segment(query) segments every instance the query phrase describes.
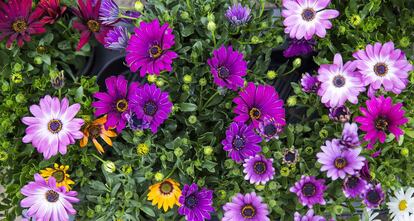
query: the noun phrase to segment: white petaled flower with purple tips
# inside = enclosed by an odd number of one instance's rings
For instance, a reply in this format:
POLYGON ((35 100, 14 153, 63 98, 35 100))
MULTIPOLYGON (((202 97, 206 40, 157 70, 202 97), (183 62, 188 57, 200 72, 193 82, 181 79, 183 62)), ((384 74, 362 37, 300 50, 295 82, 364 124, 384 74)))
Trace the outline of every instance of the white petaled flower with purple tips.
POLYGON ((246 159, 244 165, 243 163, 244 168, 243 172, 246 174, 245 179, 250 181, 251 184, 258 184, 256 185, 262 184, 262 185, 273 179, 275 172, 275 170, 272 164, 273 164, 273 159, 268 159, 266 158, 262 155, 255 155, 257 156, 248 157, 250 158, 246 159))

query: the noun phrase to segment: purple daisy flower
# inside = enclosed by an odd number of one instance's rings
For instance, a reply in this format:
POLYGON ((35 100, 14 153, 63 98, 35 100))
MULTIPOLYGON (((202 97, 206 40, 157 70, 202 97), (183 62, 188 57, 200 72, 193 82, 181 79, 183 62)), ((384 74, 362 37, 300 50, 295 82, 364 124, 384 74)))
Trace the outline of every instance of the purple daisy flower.
POLYGON ((408 118, 404 117, 405 111, 401 108, 403 103, 398 103, 394 105, 390 97, 384 98, 384 95, 378 98, 374 97, 366 101, 367 108, 361 107, 360 106, 360 110, 364 116, 359 116, 355 118, 355 121, 361 124, 360 127, 361 130, 367 132, 363 139, 370 142, 367 148, 371 149, 378 139, 382 143, 384 143, 386 139, 387 133, 392 132, 395 136, 398 141, 400 136, 404 134, 403 130, 398 127, 408 122, 408 118))
POLYGON ((300 39, 302 40, 294 39, 290 39, 288 48, 287 48, 283 51, 283 55, 285 58, 289 58, 299 56, 311 54, 313 51, 314 53, 314 46, 316 45, 316 41, 312 39, 310 40, 300 39))
POLYGON ((399 94, 406 86, 408 82, 408 72, 413 71, 413 66, 408 61, 404 53, 399 49, 394 49, 394 42, 389 42, 382 44, 377 42, 373 45, 367 45, 365 50, 360 50, 354 53, 353 56, 356 60, 357 66, 361 74, 362 74, 365 85, 370 85, 368 94, 372 97, 382 85, 386 91, 391 91, 396 94, 399 94))
POLYGON ((160 26, 159 21, 156 19, 149 23, 142 21, 140 24, 139 28, 135 28, 135 34, 131 36, 126 49, 126 61, 132 72, 136 72, 140 68, 140 76, 143 77, 147 74, 154 74, 159 75, 160 72, 165 70, 170 71, 172 70, 172 60, 178 57, 177 53, 169 50, 175 43, 171 28, 169 28, 168 22, 160 26))
POLYGON ((243 163, 244 168, 243 172, 247 175, 245 175, 245 180, 249 180, 251 184, 255 184, 259 185, 260 184, 264 185, 266 183, 270 180, 272 180, 275 174, 275 170, 273 166, 273 159, 268 159, 264 157, 265 156, 259 154, 259 155, 254 156, 250 156, 247 160, 246 158, 244 165, 243 163))
POLYGON ((361 151, 361 148, 353 149, 348 149, 341 146, 336 146, 332 141, 326 141, 326 146, 321 146, 322 152, 317 153, 318 162, 322 164, 321 171, 327 171, 327 177, 330 177, 333 181, 339 178, 344 179, 347 174, 352 175, 363 167, 365 158, 359 155, 361 151))
POLYGON ((232 46, 226 47, 222 46, 218 49, 213 51, 213 57, 207 60, 207 62, 210 67, 210 70, 214 78, 214 83, 219 86, 228 88, 235 91, 244 85, 244 80, 245 79, 241 78, 247 74, 247 63, 243 59, 243 54, 237 51, 233 50, 232 46))
POLYGON ((356 63, 351 61, 346 62, 344 66, 341 55, 339 53, 334 55, 334 62, 332 65, 326 64, 322 64, 318 70, 318 79, 321 83, 321 84, 318 90, 318 95, 321 96, 321 101, 325 104, 330 107, 334 107, 343 106, 346 100, 354 104, 358 103, 358 97, 359 93, 365 91, 365 87, 364 86, 360 74, 354 70, 356 70, 356 63))
POLYGON ((101 5, 101 6, 99 9, 99 19, 102 23, 103 24, 110 25, 115 23, 119 21, 120 10, 117 4, 112 0, 102 0, 101 5))
POLYGON ((128 127, 132 129, 134 131, 148 129, 150 125, 148 125, 150 124, 142 119, 138 118, 135 112, 131 111, 130 113, 125 115, 126 119, 127 119, 128 127))
POLYGON ((76 214, 76 211, 71 204, 79 202, 76 191, 71 191, 67 192, 65 186, 57 187, 55 178, 52 175, 47 181, 37 173, 34 176, 35 182, 30 182, 21 189, 21 193, 26 196, 20 203, 21 207, 25 208, 29 208, 26 215, 29 217, 36 218, 36 220, 59 221, 69 221, 69 215, 73 215, 76 214))
POLYGON ((345 123, 349 121, 351 117, 351 113, 348 107, 344 106, 340 106, 338 107, 334 107, 329 109, 329 117, 330 119, 341 123, 345 123))
POLYGON ((372 208, 377 208, 383 202, 385 198, 385 194, 382 189, 381 186, 381 184, 380 183, 375 186, 371 185, 373 184, 368 184, 367 188, 365 190, 362 195, 363 201, 364 204, 369 208, 374 209, 372 208))
POLYGON ((126 123, 126 116, 130 111, 130 103, 132 95, 135 94, 139 84, 135 82, 128 87, 128 81, 121 75, 117 76, 113 76, 106 78, 105 83, 107 88, 107 92, 96 92, 93 96, 99 100, 92 103, 92 107, 95 107, 96 109, 94 114, 96 117, 102 115, 107 114, 107 120, 105 124, 105 129, 112 128, 116 128, 117 133, 121 133, 125 127, 126 123))
POLYGON ((263 203, 261 197, 257 196, 255 192, 252 192, 245 195, 239 193, 233 197, 232 202, 226 203, 223 207, 224 211, 224 215, 221 221, 245 221, 249 220, 254 221, 271 221, 268 217, 269 212, 267 204, 263 203))
POLYGON ((342 133, 342 138, 340 139, 334 139, 332 142, 337 146, 343 146, 349 148, 355 148, 359 147, 361 143, 360 142, 358 134, 358 125, 355 123, 349 124, 351 123, 345 123, 344 126, 342 133))
POLYGON ((285 110, 283 107, 283 101, 279 97, 278 93, 275 91, 274 87, 266 85, 261 85, 255 86, 253 82, 249 82, 247 86, 243 90, 239 92, 239 96, 233 99, 233 102, 237 104, 236 108, 234 109, 234 113, 238 115, 234 119, 234 121, 239 122, 245 122, 252 123, 255 128, 259 127, 259 123, 263 121, 265 117, 273 118, 275 122, 282 126, 286 125, 285 118, 285 110))
POLYGON ((57 155, 58 150, 63 155, 67 153, 67 146, 75 143, 75 139, 80 139, 84 136, 80 130, 84 122, 81 118, 75 118, 81 106, 77 103, 69 106, 69 102, 67 98, 63 98, 60 102, 59 98, 46 95, 44 98, 40 99, 39 105, 34 105, 30 106, 30 111, 34 117, 23 117, 22 122, 28 126, 26 129, 26 134, 22 140, 25 143, 32 143, 39 153, 43 153, 44 159, 50 159, 51 156, 57 155))
POLYGON ((366 190, 367 186, 367 182, 358 175, 360 174, 354 174, 356 175, 349 176, 345 178, 343 185, 343 189, 344 195, 348 198, 354 198, 358 197, 366 190))
POLYGON ((117 26, 108 32, 104 40, 105 42, 105 48, 111 49, 114 50, 125 50, 125 49, 127 46, 130 35, 127 28, 123 26, 117 26))
POLYGON ((300 203, 304 206, 309 206, 307 207, 312 208, 314 204, 319 204, 324 205, 327 203, 324 199, 324 191, 326 190, 325 181, 324 179, 318 179, 318 180, 313 176, 302 176, 300 180, 295 183, 290 189, 290 192, 292 192, 296 194, 300 203))
POLYGON ((184 185, 182 192, 182 194, 179 199, 179 202, 181 205, 178 210, 179 215, 185 215, 187 221, 199 221, 210 220, 211 216, 210 213, 215 211, 213 205, 212 207, 213 201, 212 203, 213 195, 213 191, 205 188, 199 190, 198 185, 194 183, 190 185, 184 185))
POLYGON ((148 123, 150 128, 153 133, 157 132, 159 126, 168 118, 170 113, 171 113, 173 104, 169 99, 169 94, 163 91, 154 85, 145 84, 143 87, 138 88, 132 96, 131 109, 135 112, 138 119, 142 119, 143 121, 148 123))
POLYGON ((263 122, 260 122, 259 124, 258 131, 260 135, 264 138, 265 138, 266 142, 267 142, 272 139, 277 139, 282 131, 283 130, 283 126, 282 125, 277 123, 274 118, 269 118, 265 117, 263 122))
POLYGON ((301 215, 297 212, 295 212, 294 217, 294 221, 325 221, 327 220, 323 217, 318 215, 315 215, 313 209, 311 209, 307 211, 307 213, 303 216, 301 215))
POLYGON ((332 23, 328 20, 335 18, 340 15, 337 10, 325 9, 331 1, 329 0, 283 0, 282 3, 284 8, 282 11, 282 16, 286 19, 284 19, 283 23, 285 27, 285 33, 289 34, 290 38, 303 39, 310 40, 315 34, 323 39, 326 35, 326 29, 330 29, 332 27, 332 23))
POLYGON ((372 179, 370 171, 369 162, 370 161, 366 160, 364 161, 364 165, 359 172, 361 177, 362 178, 367 181, 369 182, 372 179))
POLYGON ((229 156, 235 161, 239 163, 250 156, 254 156, 262 150, 259 144, 262 140, 261 137, 256 134, 252 126, 248 126, 243 123, 239 122, 232 122, 226 131, 226 138, 221 142, 224 150, 229 152, 229 156))
POLYGON ((306 72, 306 73, 302 75, 301 82, 302 90, 307 93, 315 93, 318 91, 320 84, 320 83, 318 80, 317 76, 313 76, 306 72))
POLYGON ((247 24, 251 17, 250 13, 251 13, 250 7, 249 9, 246 5, 246 7, 243 7, 239 2, 238 4, 234 4, 228 8, 225 14, 226 17, 230 23, 236 26, 247 24))

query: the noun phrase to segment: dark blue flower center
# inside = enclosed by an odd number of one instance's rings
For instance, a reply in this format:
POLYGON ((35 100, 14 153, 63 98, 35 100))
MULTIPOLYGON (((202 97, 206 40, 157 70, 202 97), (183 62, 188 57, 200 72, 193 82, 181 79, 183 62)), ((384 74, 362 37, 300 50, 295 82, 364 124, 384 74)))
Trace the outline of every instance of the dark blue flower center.
POLYGON ((191 209, 197 206, 198 202, 197 197, 193 195, 191 195, 185 198, 185 206, 191 209))
POLYGON ((258 161, 254 163, 254 172, 257 174, 261 174, 265 173, 267 168, 265 163, 262 161, 258 161))
POLYGON ((46 200, 49 202, 57 202, 59 198, 59 194, 53 190, 48 190, 46 193, 46 200))
POLYGON ((20 19, 17 20, 12 23, 12 29, 16 32, 20 33, 24 32, 27 28, 27 24, 24 20, 20 19))
POLYGON ((242 137, 238 136, 236 136, 233 140, 232 145, 233 143, 233 148, 238 151, 244 148, 245 142, 245 141, 242 137))
POLYGON ((333 83, 335 87, 339 88, 344 86, 346 81, 346 80, 342 75, 338 75, 333 78, 333 83))
POLYGON ((223 66, 221 67, 219 67, 217 71, 218 71, 218 75, 219 77, 224 79, 228 77, 230 75, 229 70, 229 69, 223 66))
POLYGON ((149 49, 149 53, 150 57, 155 59, 161 56, 162 52, 162 51, 161 47, 157 44, 152 45, 149 49))
POLYGON ((387 132, 389 124, 387 120, 387 119, 380 117, 375 120, 375 125, 376 129, 380 130, 385 132, 386 130, 387 132))
POLYGON ((388 68, 386 64, 382 63, 378 63, 374 66, 374 70, 375 74, 382 77, 386 75, 388 71, 388 68))
POLYGON ((378 204, 380 202, 381 198, 379 193, 375 190, 369 190, 366 196, 366 197, 368 201, 369 202, 373 204, 378 204))
POLYGON ((48 126, 48 130, 53 133, 57 133, 61 131, 63 125, 61 121, 56 119, 52 119, 54 120, 49 121, 48 126))
POLYGON ((315 184, 314 184, 310 182, 306 183, 305 183, 302 188, 302 193, 304 196, 309 197, 313 196, 316 192, 316 188, 315 184))
POLYGON ((145 114, 150 116, 154 116, 158 109, 158 108, 155 102, 153 101, 149 101, 144 104, 144 112, 145 114))
POLYGON ((308 8, 304 10, 303 10, 302 14, 302 18, 306 21, 310 21, 314 19, 315 18, 315 14, 316 14, 314 10, 312 8, 308 8))
POLYGON ((268 124, 264 127, 264 134, 267 136, 272 136, 276 134, 277 130, 276 126, 272 123, 268 124))
POLYGON ((121 99, 119 100, 118 100, 116 104, 116 108, 118 112, 125 112, 128 108, 128 103, 125 99, 121 99))
POLYGON ((337 157, 334 161, 335 168, 340 169, 341 169, 345 168, 347 164, 347 160, 343 157, 337 157))
POLYGON ((166 195, 170 194, 173 190, 173 186, 169 181, 165 181, 161 183, 159 188, 161 193, 165 195, 166 195))
POLYGON ((260 118, 261 116, 261 111, 257 108, 253 107, 255 108, 252 108, 249 112, 249 114, 251 118, 256 120, 260 118))
POLYGON ((356 187, 357 187, 357 186, 359 183, 359 178, 355 176, 352 176, 348 178, 345 184, 346 187, 350 189, 352 189, 356 187))
POLYGON ((256 213, 256 209, 251 205, 250 204, 248 205, 243 206, 241 213, 244 218, 248 218, 249 219, 254 217, 256 213))
POLYGON ((289 151, 290 152, 287 152, 284 156, 285 161, 288 162, 292 163, 293 162, 296 160, 296 154, 289 151))
POLYGON ((98 21, 94 20, 88 20, 87 23, 87 25, 90 31, 93 32, 99 32, 100 28, 100 23, 98 21))

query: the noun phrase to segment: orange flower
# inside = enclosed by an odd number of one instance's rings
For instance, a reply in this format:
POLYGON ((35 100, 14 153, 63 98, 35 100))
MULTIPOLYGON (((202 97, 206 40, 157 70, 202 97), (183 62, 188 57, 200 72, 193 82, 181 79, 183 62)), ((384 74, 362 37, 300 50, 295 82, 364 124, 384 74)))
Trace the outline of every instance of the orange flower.
POLYGON ((84 136, 80 142, 80 147, 82 148, 86 146, 90 137, 95 147, 98 151, 98 152, 103 153, 105 152, 102 146, 98 141, 97 139, 99 136, 103 140, 110 146, 112 146, 112 142, 111 137, 115 137, 117 134, 113 131, 111 129, 107 130, 105 129, 104 124, 105 124, 107 120, 107 116, 106 115, 102 117, 97 119, 96 119, 92 122, 86 123, 86 126, 84 126, 83 131, 84 136))

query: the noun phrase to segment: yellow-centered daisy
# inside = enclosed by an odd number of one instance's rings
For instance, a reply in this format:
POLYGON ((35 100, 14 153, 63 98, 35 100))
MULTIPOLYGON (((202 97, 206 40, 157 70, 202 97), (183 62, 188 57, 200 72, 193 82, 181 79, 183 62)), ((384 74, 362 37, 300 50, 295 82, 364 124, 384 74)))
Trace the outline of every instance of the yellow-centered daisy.
POLYGON ((161 206, 165 212, 172 208, 173 208, 174 205, 180 206, 178 200, 181 195, 181 191, 179 187, 180 184, 175 181, 172 179, 166 179, 163 181, 150 186, 149 188, 149 192, 147 196, 149 201, 152 201, 152 205, 157 205, 160 210, 161 206))

